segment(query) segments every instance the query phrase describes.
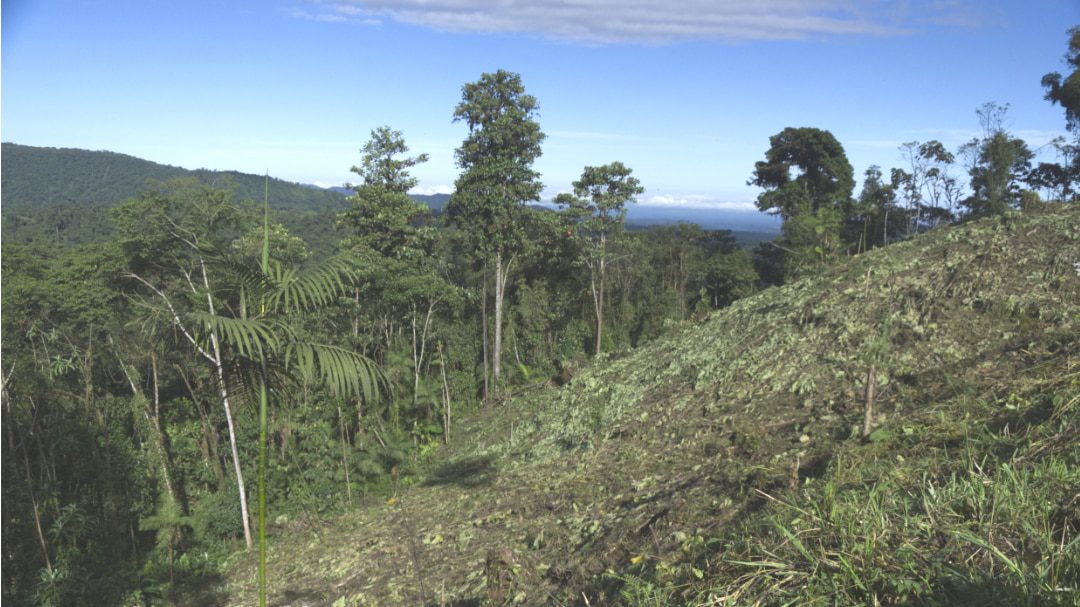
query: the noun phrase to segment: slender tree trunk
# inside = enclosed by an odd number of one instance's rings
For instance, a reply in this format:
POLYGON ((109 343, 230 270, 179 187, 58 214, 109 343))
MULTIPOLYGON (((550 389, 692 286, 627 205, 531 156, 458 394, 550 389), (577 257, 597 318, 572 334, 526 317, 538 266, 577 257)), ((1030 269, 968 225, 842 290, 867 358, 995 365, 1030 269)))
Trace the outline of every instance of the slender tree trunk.
POLYGON ((482 275, 482 297, 481 314, 483 362, 484 375, 483 394, 483 399, 485 404, 489 402, 490 392, 489 369, 490 369, 489 360, 488 343, 487 298, 487 263, 485 262, 482 275))
POLYGON ((339 429, 341 437, 342 449, 342 462, 347 491, 348 506, 351 508, 353 503, 348 458, 348 446, 349 444, 346 425, 341 407, 337 407, 339 422, 339 429))
POLYGON ((604 313, 606 289, 606 260, 601 258, 600 265, 600 279, 599 296, 597 308, 598 312, 597 317, 597 354, 601 353, 602 345, 602 336, 604 321, 604 313))
POLYGON ((440 363, 444 409, 444 442, 448 444, 450 440, 451 414, 451 406, 449 385, 447 380, 446 369, 447 362, 443 352, 442 341, 438 342, 438 351, 440 363))
POLYGON ((494 396, 498 397, 500 390, 501 360, 502 348, 502 324, 503 304, 502 291, 503 277, 502 256, 501 252, 496 252, 494 307, 494 331, 492 361, 492 376, 494 396))
POLYGON ((153 386, 153 411, 152 430, 155 435, 161 460, 163 479, 171 499, 183 509, 184 506, 180 500, 172 481, 169 465, 170 461, 167 445, 167 439, 160 421, 160 394, 156 353, 151 350, 151 367, 153 386))
MULTIPOLYGON (((210 330, 211 352, 220 394, 222 399, 229 435, 231 452, 233 460, 240 502, 243 528, 246 546, 249 550, 253 548, 254 544, 251 530, 250 515, 247 502, 246 490, 239 456, 236 433, 224 371, 224 366, 219 341, 215 331, 210 330)), ((212 315, 216 314, 214 303, 211 294, 204 260, 200 258, 199 262, 201 267, 203 280, 207 293, 208 312, 212 315)))
POLYGON ((47 571, 52 574, 53 570, 41 522, 40 507, 35 496, 32 480, 32 476, 29 462, 25 447, 23 448, 23 457, 27 480, 28 492, 32 505, 36 532, 45 562, 47 571))
POLYGON ((888 226, 889 212, 890 210, 887 206, 885 210, 883 229, 883 246, 888 245, 888 226))
POLYGON ((864 421, 862 431, 862 436, 865 440, 870 435, 872 427, 874 415, 875 386, 876 382, 876 370, 874 365, 871 365, 867 375, 865 397, 864 421))
POLYGON ((135 370, 129 371, 127 366, 117 351, 116 355, 122 372, 128 382, 133 394, 132 405, 132 416, 145 418, 144 440, 148 440, 152 444, 151 451, 151 460, 158 459, 157 464, 160 468, 161 480, 164 484, 168 495, 175 503, 179 504, 177 495, 174 490, 168 465, 169 460, 164 438, 157 416, 160 409, 157 376, 156 354, 151 353, 151 365, 153 385, 153 405, 139 386, 134 375, 135 370))
MULTIPOLYGON (((225 413, 241 508, 241 513, 246 545, 249 550, 253 547, 253 543, 246 492, 239 456, 235 429, 224 371, 224 364, 218 337, 212 327, 207 326, 212 349, 208 352, 187 329, 168 297, 158 288, 136 274, 131 273, 127 275, 137 280, 158 294, 164 301, 173 316, 174 324, 199 353, 213 365, 225 413)), ((208 308, 209 315, 215 315, 216 311, 209 283, 205 260, 200 256, 198 260, 208 308)), ((181 268, 181 272, 186 279, 193 294, 198 293, 189 273, 181 268)))
MULTIPOLYGON (((422 326, 418 330, 417 323, 417 309, 414 303, 411 307, 412 317, 411 321, 412 335, 412 346, 414 379, 413 400, 413 407, 417 405, 417 395, 419 387, 419 380, 425 357, 427 353, 426 348, 435 306, 440 300, 436 299, 429 299, 427 308, 422 326)), ((429 402, 428 409, 429 420, 431 413, 431 407, 429 402)))
POLYGON ((599 355, 602 350, 602 342, 603 320, 606 279, 606 234, 601 234, 598 248, 600 256, 593 262, 589 262, 590 276, 590 285, 594 308, 596 325, 594 354, 599 355))
POLYGON ((495 396, 498 396, 501 367, 503 310, 505 292, 505 288, 513 258, 508 259, 504 268, 502 257, 502 252, 498 251, 496 255, 495 298, 495 331, 493 348, 492 377, 495 396))

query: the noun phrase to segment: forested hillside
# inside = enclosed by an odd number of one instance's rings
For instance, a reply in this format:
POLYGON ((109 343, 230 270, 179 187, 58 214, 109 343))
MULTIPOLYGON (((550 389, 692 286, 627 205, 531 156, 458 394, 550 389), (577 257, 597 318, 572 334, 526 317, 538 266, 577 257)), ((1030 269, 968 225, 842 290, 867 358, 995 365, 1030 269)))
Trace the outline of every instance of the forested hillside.
MULTIPOLYGON (((219 187, 230 187, 238 200, 262 200, 264 195, 264 176, 230 171, 193 170, 161 164, 118 153, 64 148, 48 148, 2 143, 3 198, 6 213, 52 206, 109 206, 117 204, 135 195, 150 183, 185 177, 194 177, 202 182, 219 187)), ((345 205, 343 193, 271 178, 269 186, 272 209, 284 211, 305 211, 342 210, 345 205)))
MULTIPOLYGON (((412 183, 400 133, 378 128, 361 157, 358 185, 344 210, 310 217, 320 239, 310 240, 283 223, 288 213, 267 213, 225 189, 188 176, 148 185, 118 204, 91 208, 95 225, 105 226, 83 245, 47 234, 27 242, 3 239, 3 354, 5 599, 30 604, 122 604, 141 601, 205 603, 230 555, 256 547, 260 493, 272 518, 313 520, 339 514, 420 477, 423 453, 454 439, 457 419, 520 388, 569 381, 596 352, 621 351, 646 343, 683 322, 749 294, 759 287, 750 252, 737 246, 731 233, 683 225, 627 233, 615 209, 598 228, 588 218, 597 200, 584 179, 571 213, 516 204, 506 210, 510 236, 501 279, 483 257, 487 250, 460 207, 437 218, 406 194, 412 183), (378 168, 390 161, 405 163, 387 176, 378 168), (501 319, 494 312, 496 283, 501 293, 501 319)), ((76 213, 66 230, 86 234, 88 213, 76 213)))
MULTIPOLYGON (((266 183, 264 176, 229 171, 191 170, 156 163, 126 155, 110 152, 60 148, 45 148, 2 143, 2 238, 8 242, 37 243, 70 246, 102 241, 111 235, 112 226, 108 219, 108 210, 157 183, 178 178, 192 178, 204 183, 231 190, 236 200, 263 201, 266 183)), ((332 241, 333 216, 346 207, 345 196, 337 192, 271 178, 269 182, 269 198, 282 223, 303 237, 324 255, 333 249, 320 245, 332 241)))

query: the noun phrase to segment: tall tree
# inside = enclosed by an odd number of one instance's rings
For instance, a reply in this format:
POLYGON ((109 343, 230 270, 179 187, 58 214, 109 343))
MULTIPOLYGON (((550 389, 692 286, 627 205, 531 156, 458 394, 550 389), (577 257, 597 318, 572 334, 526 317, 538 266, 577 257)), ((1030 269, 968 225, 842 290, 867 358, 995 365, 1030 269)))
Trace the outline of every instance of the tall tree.
POLYGON ((854 183, 853 170, 841 145, 830 132, 814 128, 788 128, 771 137, 765 161, 758 161, 749 184, 766 189, 758 196, 757 205, 760 210, 780 215, 784 220, 782 246, 785 250, 785 273, 793 275, 822 263, 840 250, 840 228, 845 217, 849 217, 854 183))
POLYGON ((1011 135, 1006 129, 1005 124, 1009 106, 988 102, 976 110, 983 133, 982 139, 974 139, 963 146, 961 153, 967 157, 972 194, 961 203, 969 209, 970 215, 976 217, 1000 214, 1012 207, 1018 206, 1021 198, 1020 183, 1025 180, 1031 168, 1031 161, 1034 156, 1024 141, 1011 135))
POLYGON ((239 211, 229 192, 201 184, 194 180, 179 179, 166 182, 160 189, 147 191, 117 207, 114 213, 119 243, 126 256, 126 276, 144 288, 135 290, 146 298, 140 301, 152 317, 175 327, 191 347, 212 366, 227 423, 232 457, 240 504, 245 541, 249 549, 254 545, 245 483, 240 458, 233 412, 235 397, 227 376, 228 359, 219 334, 211 325, 203 324, 190 316, 200 311, 215 318, 221 303, 207 264, 207 252, 214 246, 224 248, 228 233, 237 231, 239 211))
POLYGON ((896 196, 897 184, 883 181, 882 170, 876 165, 872 165, 864 173, 863 188, 856 203, 854 216, 848 218, 848 229, 855 233, 851 240, 859 242, 856 251, 864 251, 874 247, 886 245, 903 232, 906 215, 897 206, 896 196))
POLYGON ((1067 126, 1070 131, 1080 134, 1080 26, 1068 29, 1069 39, 1068 50, 1065 56, 1065 63, 1071 68, 1072 72, 1064 76, 1057 72, 1052 72, 1043 76, 1042 85, 1046 90, 1045 98, 1052 103, 1059 105, 1065 110, 1067 126))
MULTIPOLYGON (((418 183, 408 170, 428 160, 428 154, 411 157, 402 157, 410 151, 401 133, 384 126, 373 130, 369 141, 363 146, 361 164, 350 169, 362 178, 351 200, 351 208, 339 216, 338 226, 352 232, 344 244, 352 248, 368 248, 377 253, 365 274, 366 286, 379 302, 381 311, 409 328, 412 337, 413 405, 417 402, 421 372, 429 353, 436 310, 440 303, 455 299, 458 295, 444 277, 443 261, 431 254, 437 235, 431 226, 417 226, 431 214, 429 208, 412 200, 406 193, 418 183)), ((391 403, 391 421, 396 427, 398 419, 397 399, 391 403)))
POLYGON ((426 206, 416 203, 406 193, 417 185, 417 179, 408 173, 411 168, 428 160, 428 154, 400 158, 409 151, 401 132, 382 126, 371 131, 371 139, 363 145, 361 164, 350 169, 363 179, 354 189, 355 193, 350 199, 350 208, 338 216, 337 227, 349 230, 359 244, 366 246, 386 257, 394 257, 413 234, 416 220, 429 212, 426 206))
POLYGON ((590 288, 595 314, 595 354, 600 354, 602 347, 602 337, 607 269, 610 256, 609 241, 619 236, 624 228, 626 204, 634 202, 634 198, 645 191, 638 180, 631 176, 632 170, 618 161, 599 167, 586 166, 580 179, 573 183, 573 194, 560 194, 554 202, 566 208, 569 218, 576 223, 578 235, 583 243, 582 261, 590 271, 590 288))
POLYGON ((491 365, 494 391, 498 391, 501 366, 504 298, 509 272, 521 245, 522 233, 519 216, 526 201, 539 201, 542 184, 532 165, 541 154, 541 144, 545 136, 535 118, 538 111, 537 99, 526 93, 519 74, 500 70, 494 73, 484 73, 478 81, 462 86, 462 100, 454 110, 454 122, 462 121, 469 127, 468 135, 456 152, 457 165, 464 171, 457 180, 447 211, 451 219, 470 233, 475 251, 494 272, 494 334, 491 365))
POLYGON ((853 170, 841 145, 829 131, 813 128, 787 128, 771 138, 765 161, 757 161, 750 183, 766 190, 758 196, 757 207, 763 211, 781 215, 785 220, 804 212, 816 212, 823 207, 841 207, 849 202, 854 186, 853 170))
POLYGON ((1065 63, 1072 71, 1066 75, 1055 72, 1044 75, 1041 82, 1046 91, 1045 98, 1053 104, 1060 105, 1065 111, 1067 128, 1073 135, 1072 143, 1059 142, 1055 145, 1063 161, 1059 163, 1041 163, 1032 174, 1036 181, 1035 187, 1043 186, 1053 190, 1064 201, 1075 200, 1080 189, 1080 26, 1068 29, 1069 39, 1068 50, 1064 58, 1065 63))

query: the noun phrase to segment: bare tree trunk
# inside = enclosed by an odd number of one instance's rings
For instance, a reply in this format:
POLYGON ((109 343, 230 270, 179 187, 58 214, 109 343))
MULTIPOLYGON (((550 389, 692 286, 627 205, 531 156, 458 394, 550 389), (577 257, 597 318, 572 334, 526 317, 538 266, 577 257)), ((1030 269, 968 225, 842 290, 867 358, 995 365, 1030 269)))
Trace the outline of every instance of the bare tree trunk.
MULTIPOLYGON (((209 330, 212 349, 212 358, 225 413, 229 435, 231 451, 238 488, 245 542, 249 550, 253 548, 253 541, 245 485, 239 455, 235 428, 224 371, 223 359, 221 353, 219 341, 215 331, 209 330)), ((215 308, 209 284, 204 260, 200 256, 199 260, 208 306, 208 312, 212 315, 216 314, 215 308)))
POLYGON ((165 486, 168 496, 175 502, 179 504, 178 498, 172 484, 168 466, 168 458, 163 434, 157 418, 160 408, 157 375, 156 355, 151 353, 151 365, 153 385, 153 407, 140 387, 132 373, 137 371, 129 371, 127 366, 117 350, 116 354, 122 372, 128 382, 133 394, 132 404, 133 408, 132 414, 137 417, 141 414, 146 421, 144 433, 151 436, 144 436, 144 440, 149 440, 161 470, 161 479, 165 486), (144 404, 142 410, 136 411, 139 407, 137 403, 141 400, 144 404))
POLYGON ((492 362, 492 375, 494 396, 498 397, 500 388, 502 337, 503 292, 502 290, 503 280, 502 253, 497 251, 496 256, 494 306, 494 332, 492 362))
POLYGON ((28 492, 30 496, 34 515, 35 527, 42 552, 45 562, 47 571, 52 574, 53 570, 41 522, 40 507, 38 503, 33 489, 31 469, 25 447, 23 448, 23 457, 26 473, 28 492))
MULTIPOLYGON (((137 275, 132 273, 127 275, 137 280, 152 290, 162 298, 173 317, 174 324, 183 334, 196 351, 213 365, 226 418, 235 473, 236 474, 246 546, 250 550, 253 544, 246 492, 240 463, 235 429, 224 371, 224 365, 218 335, 208 326, 211 345, 211 350, 207 351, 186 327, 168 297, 159 288, 137 275)), ((211 316, 216 314, 204 260, 200 257, 198 261, 206 294, 208 312, 211 316)), ((198 293, 189 273, 181 267, 181 272, 187 281, 192 292, 198 293)))
POLYGON ((884 218, 883 233, 883 246, 888 245, 888 227, 889 209, 890 208, 886 207, 884 218))
POLYGON ((871 365, 867 377, 866 383, 865 402, 864 419, 862 432, 862 436, 865 440, 870 435, 872 427, 874 415, 874 401, 875 395, 876 373, 875 366, 871 365))
POLYGON ((174 502, 183 507, 175 490, 172 481, 169 466, 170 461, 165 433, 160 422, 160 394, 156 353, 151 350, 151 366, 153 386, 153 430, 157 443, 161 460, 163 478, 168 492, 174 502))
POLYGON ((502 324, 505 288, 513 258, 507 261, 504 269, 501 251, 496 253, 495 300, 495 331, 493 349, 492 377, 495 396, 498 396, 501 365, 502 341, 502 324))
POLYGON ((482 277, 482 294, 481 317, 483 349, 483 357, 484 379, 483 399, 485 404, 489 401, 490 394, 489 369, 488 335, 487 316, 487 264, 485 261, 482 277))
POLYGON ((591 271, 591 282, 595 309, 596 321, 596 332, 595 355, 599 355, 602 350, 603 315, 604 307, 604 302, 606 275, 606 234, 601 233, 600 238, 600 255, 595 267, 590 267, 591 271), (597 278, 600 282, 597 286, 597 278))
POLYGON ((419 386, 419 379, 426 353, 426 345, 433 315, 434 307, 438 304, 438 299, 429 300, 423 324, 418 333, 417 322, 417 312, 415 304, 412 305, 412 319, 411 323, 412 333, 412 344, 414 380, 413 401, 414 407, 417 402, 417 394, 419 386))
POLYGON ((349 472, 348 451, 348 443, 347 430, 342 410, 340 406, 337 407, 339 422, 339 428, 341 436, 342 450, 342 460, 347 492, 348 505, 351 509, 353 503, 350 476, 349 472))
POLYGON ((442 391, 444 406, 444 442, 448 444, 450 440, 451 414, 451 406, 449 385, 447 380, 446 369, 447 360, 443 354, 442 341, 438 342, 438 350, 442 382, 442 391))
POLYGON ((248 549, 253 548, 253 543, 245 485, 239 455, 235 429, 228 391, 225 380, 223 365, 221 361, 217 335, 211 332, 211 341, 215 358, 215 369, 225 414, 229 436, 231 452, 239 495, 245 542, 248 549))

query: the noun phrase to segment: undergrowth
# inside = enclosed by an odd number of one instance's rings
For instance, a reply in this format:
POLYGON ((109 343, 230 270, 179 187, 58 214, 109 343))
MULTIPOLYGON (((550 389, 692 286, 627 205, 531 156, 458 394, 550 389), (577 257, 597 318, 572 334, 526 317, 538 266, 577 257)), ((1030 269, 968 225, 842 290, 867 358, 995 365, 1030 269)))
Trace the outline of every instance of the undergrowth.
POLYGON ((843 447, 821 478, 808 479, 796 489, 773 493, 759 492, 764 504, 757 513, 728 528, 714 548, 693 555, 693 565, 672 576, 653 570, 623 578, 622 601, 633 606, 686 604, 700 606, 769 605, 1080 605, 1080 359, 1075 346, 1064 363, 1065 375, 1032 382, 1028 392, 997 400, 963 403, 965 397, 946 402, 896 424, 895 432, 881 433, 876 443, 843 447), (942 443, 940 439, 956 430, 948 419, 959 415, 972 433, 961 442, 942 443))

